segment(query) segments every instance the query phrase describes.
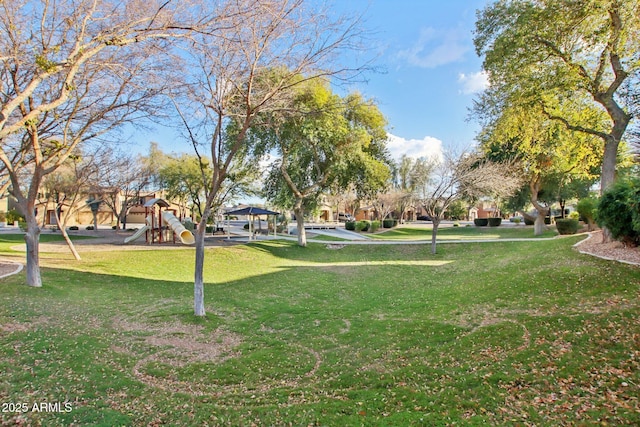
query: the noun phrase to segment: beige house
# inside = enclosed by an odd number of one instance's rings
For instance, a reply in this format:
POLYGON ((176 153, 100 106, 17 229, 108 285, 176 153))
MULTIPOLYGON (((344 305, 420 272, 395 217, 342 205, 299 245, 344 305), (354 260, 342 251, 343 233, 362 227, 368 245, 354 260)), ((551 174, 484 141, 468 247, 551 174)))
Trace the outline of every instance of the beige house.
MULTIPOLYGON (((67 203, 63 202, 59 204, 49 200, 37 204, 36 209, 36 214, 39 224, 46 226, 53 226, 57 225, 55 209, 60 208, 60 216, 72 209, 71 217, 67 218, 66 225, 71 226, 89 225, 93 224, 93 213, 90 206, 85 202, 93 196, 84 196, 80 202, 80 207, 71 206, 67 203)), ((156 191, 154 192, 145 192, 141 195, 135 197, 127 196, 119 192, 110 194, 109 200, 119 206, 129 200, 130 207, 127 212, 126 217, 126 223, 133 225, 145 224, 145 211, 144 204, 151 199, 160 198, 164 198, 165 191, 156 191)), ((103 202, 98 205, 96 215, 98 225, 107 226, 114 226, 118 224, 118 218, 111 208, 107 203, 103 202)), ((177 216, 184 216, 185 207, 174 203, 169 202, 170 205, 169 210, 175 212, 177 216)))

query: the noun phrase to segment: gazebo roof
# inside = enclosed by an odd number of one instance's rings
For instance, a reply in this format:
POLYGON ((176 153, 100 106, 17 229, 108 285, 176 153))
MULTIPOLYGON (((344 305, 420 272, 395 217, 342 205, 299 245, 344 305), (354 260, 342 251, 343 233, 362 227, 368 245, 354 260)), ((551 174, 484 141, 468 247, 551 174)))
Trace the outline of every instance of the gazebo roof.
POLYGON ((241 209, 226 212, 227 215, 277 215, 280 213, 261 208, 249 206, 241 209))

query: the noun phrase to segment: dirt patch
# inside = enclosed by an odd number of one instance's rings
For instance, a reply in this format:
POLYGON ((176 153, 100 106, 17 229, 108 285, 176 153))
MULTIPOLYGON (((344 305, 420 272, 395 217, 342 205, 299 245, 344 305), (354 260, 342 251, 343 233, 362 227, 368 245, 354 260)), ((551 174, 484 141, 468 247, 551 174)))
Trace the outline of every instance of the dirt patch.
POLYGON ((0 261, 0 278, 15 274, 21 271, 23 266, 22 265, 22 264, 6 261, 0 261))

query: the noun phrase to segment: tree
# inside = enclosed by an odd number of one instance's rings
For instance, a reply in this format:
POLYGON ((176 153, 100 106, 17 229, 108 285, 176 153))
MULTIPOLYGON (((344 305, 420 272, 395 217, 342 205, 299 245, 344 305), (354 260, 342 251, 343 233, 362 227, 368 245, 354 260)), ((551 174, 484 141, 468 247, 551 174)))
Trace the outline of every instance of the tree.
POLYGON ((316 3, 299 0, 238 0, 220 3, 217 15, 223 17, 220 28, 212 35, 203 34, 194 38, 188 49, 183 70, 184 80, 188 85, 188 95, 173 99, 182 120, 185 136, 192 143, 197 156, 203 157, 202 150, 208 150, 206 155, 211 160, 202 217, 197 226, 195 236, 194 308, 195 316, 204 316, 204 239, 207 221, 213 211, 224 183, 229 177, 239 154, 252 155, 252 142, 247 132, 263 112, 287 109, 292 87, 302 83, 301 78, 311 80, 320 76, 331 76, 347 78, 363 71, 363 66, 353 69, 336 66, 335 59, 340 52, 358 48, 360 35, 356 19, 333 18, 316 3))
POLYGON ((292 103, 291 112, 271 116, 271 124, 261 135, 268 147, 275 150, 279 157, 273 164, 265 185, 265 195, 273 204, 295 211, 299 246, 306 246, 306 235, 304 225, 304 213, 316 209, 322 195, 331 188, 345 190, 351 186, 361 193, 369 191, 372 186, 383 185, 389 176, 387 167, 380 159, 373 157, 371 147, 386 140, 383 116, 371 102, 363 100, 359 94, 353 94, 342 98, 332 93, 326 82, 318 79, 301 85, 292 103))
MULTIPOLYGON (((206 191, 209 186, 210 170, 210 160, 205 157, 200 157, 183 153, 176 156, 169 155, 158 171, 159 184, 167 193, 168 198, 179 203, 185 209, 190 206, 198 219, 203 215, 206 191)), ((251 196, 256 192, 255 183, 259 177, 259 171, 258 164, 250 159, 243 161, 237 155, 234 170, 228 174, 228 178, 219 192, 220 196, 213 206, 219 206, 243 195, 251 196)))
MULTIPOLYGON (((572 179, 592 180, 599 171, 598 166, 601 162, 601 154, 597 144, 597 138, 588 134, 577 134, 568 130, 561 124, 548 118, 541 109, 536 107, 524 108, 514 102, 498 110, 494 116, 481 112, 488 110, 477 103, 475 108, 485 115, 485 125, 478 138, 485 157, 493 161, 514 161, 519 167, 519 173, 528 186, 526 193, 530 197, 529 201, 537 211, 534 226, 534 235, 541 235, 545 227, 544 218, 549 212, 549 206, 540 199, 543 189, 547 190, 546 201, 551 202, 556 199, 562 182, 572 179)), ((485 95, 484 102, 489 102, 491 90, 485 95)), ((574 119, 579 122, 579 116, 574 119)))
POLYGON ((640 49, 640 40, 637 36, 640 26, 640 3, 636 0, 597 0, 577 1, 555 0, 540 1, 526 0, 501 0, 491 4, 478 14, 474 41, 479 55, 484 57, 483 67, 488 73, 492 89, 504 93, 509 100, 527 108, 534 106, 549 118, 558 122, 570 130, 598 137, 603 141, 601 184, 602 191, 614 183, 618 150, 626 129, 633 118, 630 98, 624 94, 625 85, 637 83, 640 71, 640 63, 637 59, 637 53, 640 49), (593 120, 577 122, 573 120, 578 116, 584 118, 588 114, 593 120))
POLYGON ((401 221, 403 219, 407 209, 415 204, 418 198, 417 190, 423 187, 431 174, 436 163, 433 159, 427 159, 423 157, 415 159, 404 154, 400 160, 396 163, 392 169, 393 180, 393 187, 397 193, 397 207, 401 221))
POLYGON ((63 166, 43 178, 43 188, 49 201, 53 202, 56 222, 72 254, 76 260, 81 260, 80 256, 68 235, 66 227, 70 218, 82 208, 90 204, 89 201, 85 200, 90 190, 90 183, 95 180, 99 172, 99 167, 95 161, 95 157, 91 156, 74 155, 69 157, 63 166))
POLYGON ((98 154, 100 171, 92 185, 90 196, 109 207, 118 221, 118 226, 126 229, 126 220, 128 212, 133 205, 139 202, 141 194, 151 183, 153 174, 142 156, 136 156, 106 148, 98 154))
POLYGON ((486 195, 507 196, 518 190, 520 180, 506 163, 499 163, 481 159, 478 155, 464 153, 458 157, 454 157, 450 154, 446 154, 443 161, 436 164, 427 180, 423 180, 423 184, 419 190, 420 200, 427 215, 431 217, 433 222, 431 248, 432 255, 436 253, 436 242, 438 229, 445 214, 452 203, 465 198, 475 198, 486 195))
POLYGON ((199 8, 196 22, 193 18, 195 10, 189 2, 90 0, 62 0, 57 2, 20 0, 0 1, 0 89, 2 96, 0 107, 0 159, 19 209, 25 215, 27 226, 26 240, 27 252, 26 279, 28 286, 42 286, 39 265, 39 229, 35 215, 35 205, 42 179, 60 167, 77 148, 103 137, 122 125, 154 111, 154 97, 161 88, 162 80, 152 80, 154 74, 171 68, 159 66, 157 53, 168 47, 161 40, 186 35, 189 28, 208 21, 199 8))

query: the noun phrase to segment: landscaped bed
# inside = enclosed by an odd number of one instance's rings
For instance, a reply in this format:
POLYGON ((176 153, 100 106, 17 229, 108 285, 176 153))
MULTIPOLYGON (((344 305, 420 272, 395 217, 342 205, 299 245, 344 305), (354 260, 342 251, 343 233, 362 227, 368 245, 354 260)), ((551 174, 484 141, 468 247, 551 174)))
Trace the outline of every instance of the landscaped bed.
MULTIPOLYGON (((193 250, 86 252, 78 263, 65 253, 42 253, 43 289, 25 287, 23 273, 2 280, 0 298, 0 392, 3 402, 25 404, 26 411, 3 411, 0 416, 5 425, 254 425, 441 425, 452 424, 591 425, 595 424, 636 425, 640 422, 639 391, 640 379, 640 268, 581 255, 571 247, 583 236, 551 240, 443 245, 433 257, 427 245, 337 246, 329 250, 324 243, 299 249, 294 242, 277 241, 207 249, 205 266, 207 319, 195 319, 192 314, 193 284, 193 250), (34 404, 57 403, 50 411, 34 411, 34 404)), ((16 258, 9 243, 0 243, 0 253, 16 258)))

